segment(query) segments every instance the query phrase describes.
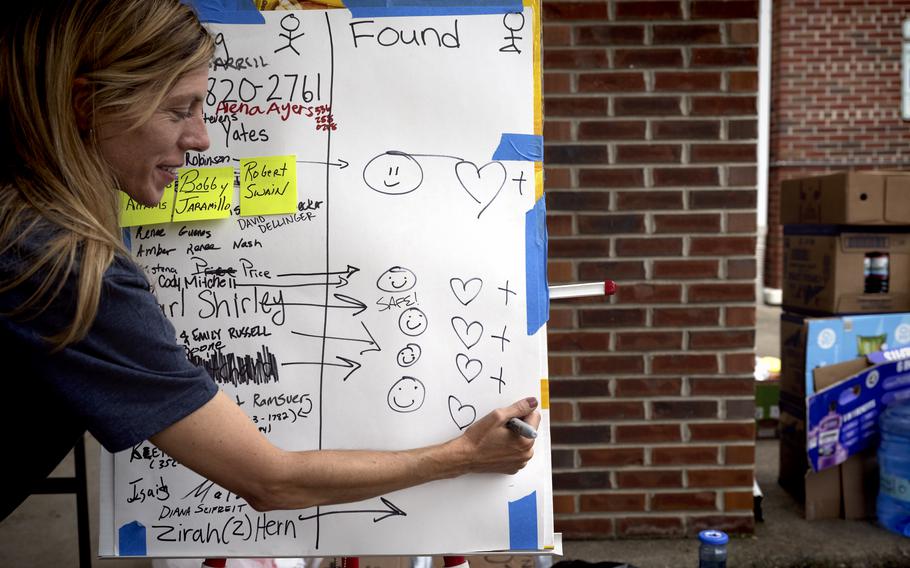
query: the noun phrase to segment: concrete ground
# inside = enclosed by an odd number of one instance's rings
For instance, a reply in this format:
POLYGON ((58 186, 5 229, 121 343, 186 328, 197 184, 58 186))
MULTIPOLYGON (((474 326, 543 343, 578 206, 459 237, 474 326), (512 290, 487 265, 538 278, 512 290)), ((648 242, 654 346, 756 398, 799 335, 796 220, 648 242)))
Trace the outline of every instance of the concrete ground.
MULTIPOLYGON (((732 539, 728 547, 728 566, 740 568, 853 567, 910 567, 910 540, 881 529, 871 521, 803 521, 801 507, 776 484, 778 463, 777 443, 771 439, 757 442, 756 478, 764 494, 763 509, 765 521, 757 524, 754 537, 732 539)), ((40 495, 31 497, 7 519, 0 524, 0 567, 68 567, 77 565, 75 498, 70 495, 40 495)), ((567 541, 564 547, 565 559, 624 562, 642 568, 697 566, 697 540, 677 540, 567 541)), ((758 355, 778 356, 778 309, 760 306, 758 312, 758 355)), ((98 444, 90 438, 87 445, 93 552, 97 546, 98 492, 98 444)), ((95 560, 92 565, 115 568, 150 568, 151 561, 139 559, 95 560)), ((58 470, 57 474, 72 474, 71 460, 67 460, 58 470)))

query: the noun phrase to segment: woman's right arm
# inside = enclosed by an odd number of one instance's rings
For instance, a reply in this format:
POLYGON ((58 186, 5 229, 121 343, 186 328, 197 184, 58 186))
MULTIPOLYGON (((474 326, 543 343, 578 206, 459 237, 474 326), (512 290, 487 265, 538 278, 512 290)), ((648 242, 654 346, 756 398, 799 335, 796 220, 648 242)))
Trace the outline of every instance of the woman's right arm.
POLYGON ((533 455, 533 441, 522 437, 505 428, 506 421, 513 417, 521 418, 536 428, 540 421, 535 399, 522 399, 507 407, 495 410, 474 423, 460 436, 442 444, 404 451, 328 450, 289 452, 274 446, 255 426, 241 409, 224 392, 219 392, 214 398, 194 412, 150 438, 153 443, 184 465, 241 497, 257 510, 301 509, 319 505, 357 501, 415 485, 470 473, 493 472, 511 474, 522 468, 533 455))

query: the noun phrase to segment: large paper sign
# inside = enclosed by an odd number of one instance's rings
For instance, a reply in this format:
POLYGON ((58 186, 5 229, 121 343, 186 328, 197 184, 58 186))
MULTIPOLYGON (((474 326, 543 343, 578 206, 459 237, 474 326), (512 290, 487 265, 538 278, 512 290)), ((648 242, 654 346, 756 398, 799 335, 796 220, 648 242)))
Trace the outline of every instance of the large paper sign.
POLYGON ((133 253, 150 277, 162 310, 172 320, 192 362, 203 367, 275 444, 288 450, 365 448, 394 450, 440 443, 459 435, 486 412, 530 395, 543 400, 543 419, 533 461, 517 475, 471 475, 386 494, 363 502, 292 511, 256 512, 245 501, 182 467, 147 442, 109 458, 103 473, 102 554, 174 557, 433 554, 515 549, 541 550, 553 545, 544 327, 528 312, 529 291, 543 288, 531 267, 543 259, 528 253, 527 234, 542 244, 539 169, 540 140, 535 123, 535 13, 527 7, 523 14, 354 19, 347 10, 267 12, 262 25, 214 25, 218 48, 212 67, 205 112, 212 146, 207 152, 189 152, 178 180, 177 208, 184 193, 200 197, 187 218, 129 228, 133 253), (231 204, 225 209, 225 172, 205 168, 233 168, 231 204), (203 213, 226 212, 227 219, 201 219, 203 213))

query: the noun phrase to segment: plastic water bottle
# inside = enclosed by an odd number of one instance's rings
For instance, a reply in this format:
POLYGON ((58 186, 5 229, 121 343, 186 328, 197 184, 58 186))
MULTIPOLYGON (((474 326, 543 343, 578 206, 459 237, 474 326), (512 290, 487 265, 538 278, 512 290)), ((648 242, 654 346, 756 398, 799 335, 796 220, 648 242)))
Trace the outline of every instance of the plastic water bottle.
POLYGON ((881 440, 878 455, 880 470, 880 488, 877 500, 877 517, 884 527, 903 536, 910 536, 910 400, 889 405, 880 417, 881 440))
POLYGON ((700 546, 699 549, 699 568, 726 568, 728 535, 722 531, 714 530, 704 530, 699 533, 700 546))

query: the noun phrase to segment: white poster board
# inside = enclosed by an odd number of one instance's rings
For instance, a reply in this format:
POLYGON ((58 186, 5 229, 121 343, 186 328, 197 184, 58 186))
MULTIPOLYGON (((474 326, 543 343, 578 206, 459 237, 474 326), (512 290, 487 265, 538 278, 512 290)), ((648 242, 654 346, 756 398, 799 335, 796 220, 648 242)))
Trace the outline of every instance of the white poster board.
MULTIPOLYGON (((264 25, 211 25, 219 43, 205 107, 212 148, 187 154, 187 167, 233 167, 236 178, 228 218, 130 227, 132 251, 149 276, 162 307, 194 362, 201 364, 276 445, 291 450, 360 448, 401 449, 448 441, 489 410, 530 395, 546 401, 546 326, 529 331, 527 270, 541 258, 526 258, 526 219, 542 192, 534 161, 492 158, 504 133, 535 134, 534 11, 526 7, 524 14, 353 19, 348 10, 264 12, 264 25), (268 170, 245 160, 288 155, 296 169, 296 211, 285 214, 241 217, 236 208, 253 171, 265 188, 268 170)), ((513 549, 543 550, 553 545, 548 412, 545 407, 533 461, 517 475, 472 475, 408 489, 358 503, 259 514, 239 498, 178 465, 147 442, 103 460, 101 555, 194 556, 309 556, 464 553, 513 549)), ((196 197, 177 192, 175 211, 186 210, 196 197)), ((207 178, 207 169, 180 171, 180 180, 207 178)))

